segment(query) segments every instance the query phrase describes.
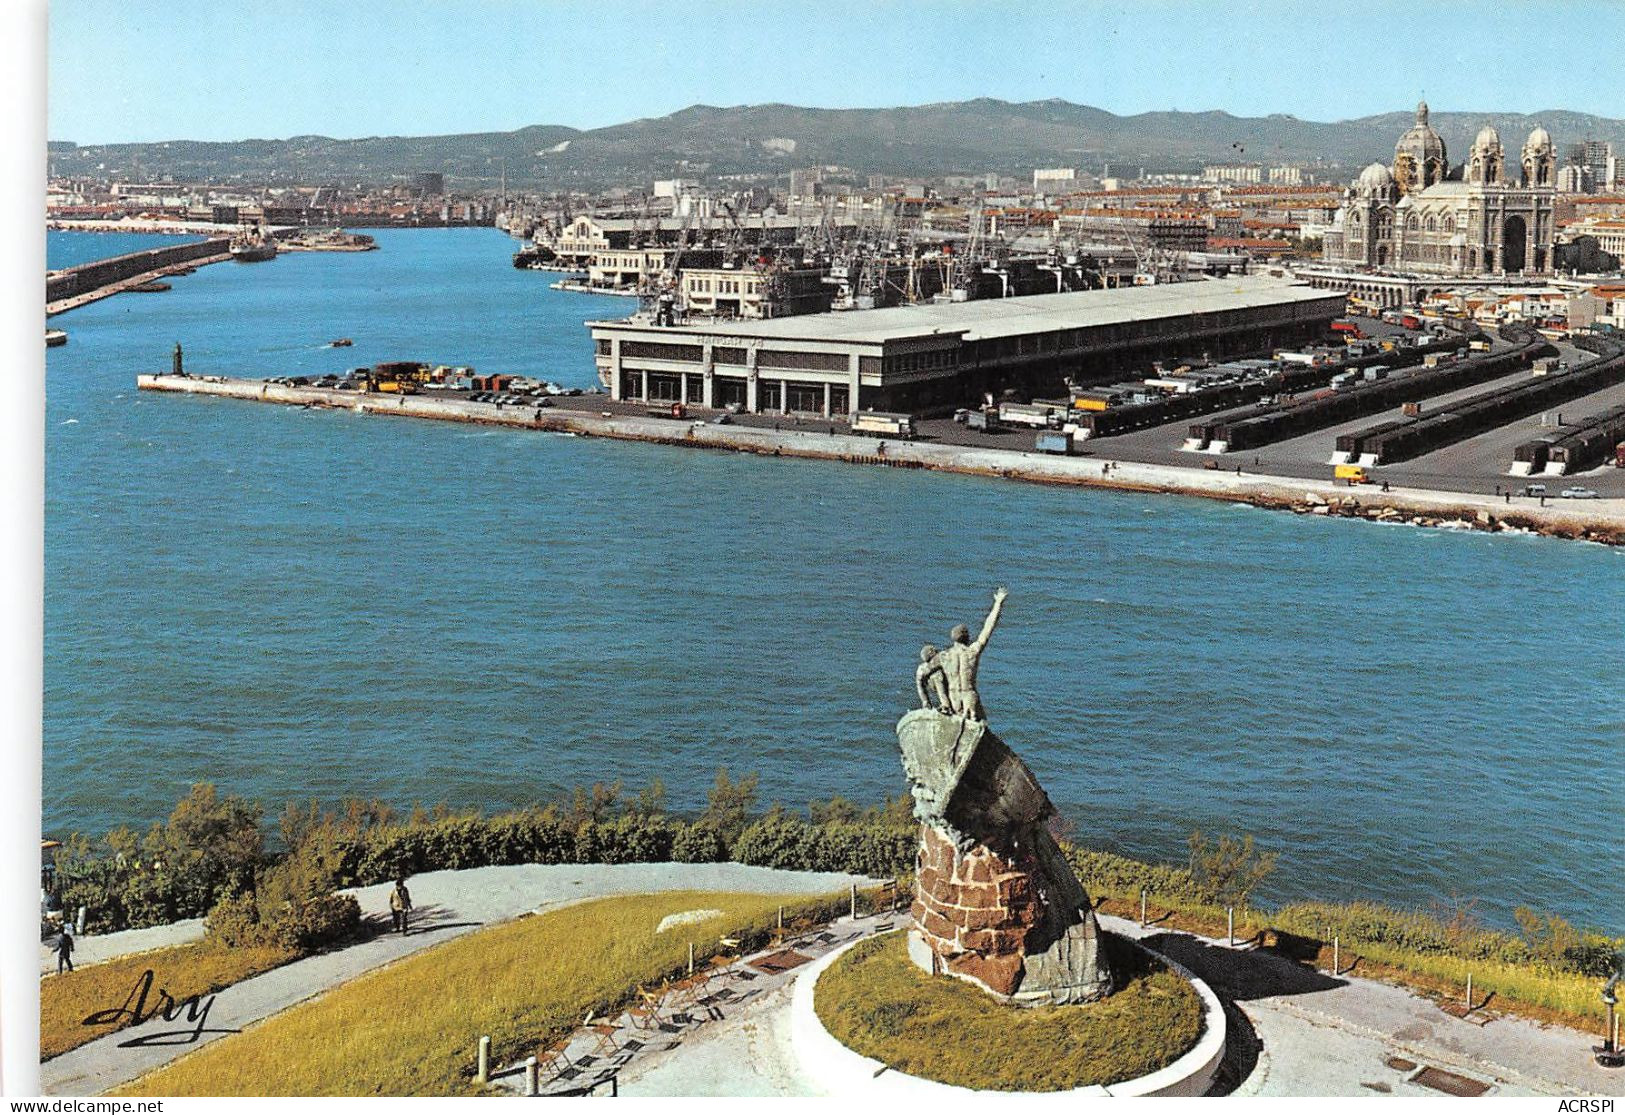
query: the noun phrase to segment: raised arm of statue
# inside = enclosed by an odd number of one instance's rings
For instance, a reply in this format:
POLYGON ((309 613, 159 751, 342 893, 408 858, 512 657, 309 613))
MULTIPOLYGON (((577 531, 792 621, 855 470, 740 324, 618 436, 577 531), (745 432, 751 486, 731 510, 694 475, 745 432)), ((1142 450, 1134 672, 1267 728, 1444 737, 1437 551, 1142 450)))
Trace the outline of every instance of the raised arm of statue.
POLYGON ((1008 595, 1007 590, 1002 586, 995 590, 992 607, 977 638, 971 645, 971 649, 974 654, 979 655, 988 643, 1000 617, 1004 602, 1008 595))

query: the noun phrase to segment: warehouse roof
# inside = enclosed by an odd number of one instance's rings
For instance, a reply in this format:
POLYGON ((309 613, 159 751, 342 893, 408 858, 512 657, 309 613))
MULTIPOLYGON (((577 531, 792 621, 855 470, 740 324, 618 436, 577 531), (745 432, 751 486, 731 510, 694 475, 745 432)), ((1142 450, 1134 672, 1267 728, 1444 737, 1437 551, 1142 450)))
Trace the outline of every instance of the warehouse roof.
MULTIPOLYGON (((1341 299, 1344 294, 1295 285, 1283 280, 1249 276, 1159 285, 838 312, 755 321, 709 322, 658 328, 661 334, 696 337, 720 335, 743 338, 862 343, 875 344, 936 333, 960 334, 971 341, 1125 323, 1341 299)), ((657 329, 647 322, 588 322, 589 326, 631 325, 637 328, 657 329)))

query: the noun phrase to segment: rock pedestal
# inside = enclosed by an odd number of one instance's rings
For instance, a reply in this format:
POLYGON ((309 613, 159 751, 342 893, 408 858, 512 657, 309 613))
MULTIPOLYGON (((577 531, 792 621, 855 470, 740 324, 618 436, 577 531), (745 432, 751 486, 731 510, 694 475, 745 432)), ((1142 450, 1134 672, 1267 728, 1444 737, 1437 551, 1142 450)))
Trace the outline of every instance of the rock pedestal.
POLYGON ((1064 1003, 1090 1001, 1110 993, 1111 977, 1100 949, 1098 924, 1088 898, 1046 827, 1055 810, 1026 765, 982 722, 919 709, 904 716, 897 729, 921 827, 909 954, 922 969, 966 979, 995 995, 1019 1003, 1064 1003))

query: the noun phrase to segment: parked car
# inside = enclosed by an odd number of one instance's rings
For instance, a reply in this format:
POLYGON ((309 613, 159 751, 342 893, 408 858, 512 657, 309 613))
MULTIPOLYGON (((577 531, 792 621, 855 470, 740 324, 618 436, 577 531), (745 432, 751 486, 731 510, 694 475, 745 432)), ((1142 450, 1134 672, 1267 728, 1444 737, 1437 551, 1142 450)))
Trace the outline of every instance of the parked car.
POLYGON ((1562 490, 1560 494, 1561 498, 1584 499, 1594 499, 1599 498, 1598 493, 1591 489, 1584 487, 1570 487, 1562 490))
POLYGON ((732 419, 729 413, 724 412, 716 415, 712 420, 712 424, 722 425, 731 424, 732 419))

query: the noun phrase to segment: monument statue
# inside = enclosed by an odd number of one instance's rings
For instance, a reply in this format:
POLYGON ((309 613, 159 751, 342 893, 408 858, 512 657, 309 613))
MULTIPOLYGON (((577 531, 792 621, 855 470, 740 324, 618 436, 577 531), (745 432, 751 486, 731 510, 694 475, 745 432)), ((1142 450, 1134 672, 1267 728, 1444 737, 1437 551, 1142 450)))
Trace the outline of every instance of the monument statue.
POLYGON ((979 660, 989 641, 1001 614, 1007 591, 1001 586, 994 593, 993 605, 976 640, 970 641, 967 627, 963 624, 955 625, 950 634, 950 645, 936 656, 945 679, 951 711, 955 715, 980 721, 986 720, 976 687, 979 660))
POLYGON ((916 671, 916 685, 922 708, 934 709, 945 714, 951 714, 952 710, 947 684, 947 679, 939 658, 939 652, 935 646, 927 644, 921 650, 921 664, 916 671))
POLYGON ((896 726, 903 761, 921 828, 909 954, 921 968, 969 980, 1003 999, 1019 1003, 1074 1003, 1100 998, 1112 990, 1092 904, 1047 828, 1056 811, 1032 772, 991 730, 976 687, 978 662, 1000 617, 1007 593, 1000 587, 978 637, 973 642, 963 624, 954 629, 950 646, 940 652, 928 645, 922 651, 915 684, 923 707, 907 713, 896 726))

